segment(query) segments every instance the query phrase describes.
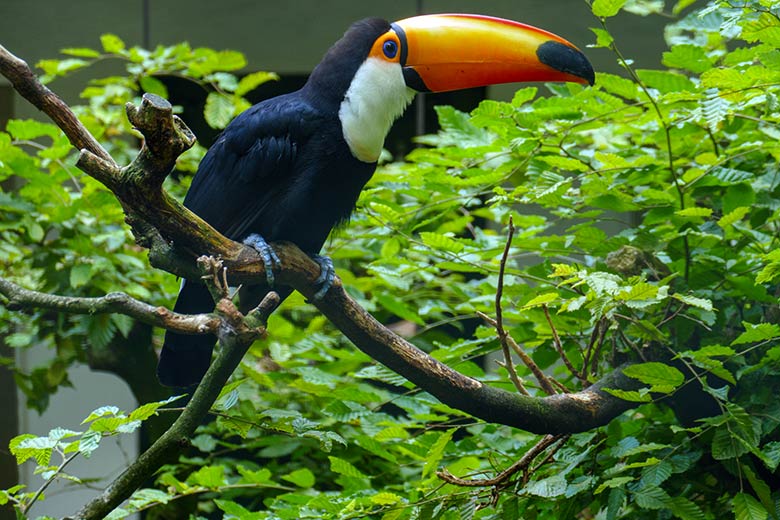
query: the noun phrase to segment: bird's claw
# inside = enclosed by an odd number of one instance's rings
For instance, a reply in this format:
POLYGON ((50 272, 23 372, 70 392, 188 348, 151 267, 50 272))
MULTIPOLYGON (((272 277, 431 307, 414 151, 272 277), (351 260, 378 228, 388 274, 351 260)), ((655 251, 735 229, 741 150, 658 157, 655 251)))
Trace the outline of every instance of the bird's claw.
POLYGON ((335 279, 335 269, 332 261, 328 256, 314 255, 311 257, 320 267, 320 273, 318 277, 315 281, 315 285, 320 286, 312 298, 315 300, 321 300, 332 286, 335 279))
POLYGON ((260 255, 263 261, 265 269, 268 286, 273 288, 275 281, 275 277, 273 271, 273 269, 281 266, 281 261, 275 252, 260 234, 250 234, 244 239, 243 243, 255 249, 260 255))

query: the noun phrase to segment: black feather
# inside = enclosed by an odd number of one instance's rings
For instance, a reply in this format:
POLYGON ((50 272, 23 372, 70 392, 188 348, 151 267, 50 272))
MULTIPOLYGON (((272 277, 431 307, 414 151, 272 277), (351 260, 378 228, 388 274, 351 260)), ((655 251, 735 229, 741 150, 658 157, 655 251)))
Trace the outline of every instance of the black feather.
MULTIPOLYGON (((353 157, 344 139, 338 114, 339 107, 356 71, 365 60, 375 40, 390 29, 390 23, 379 19, 368 19, 354 24, 326 54, 301 90, 261 102, 247 110, 230 123, 204 157, 183 203, 226 236, 239 241, 253 233, 261 235, 268 242, 291 241, 310 254, 318 253, 333 227, 347 219, 352 211, 362 188, 374 172, 377 163, 364 163, 353 157)), ((186 386, 199 382, 208 367, 215 338, 211 336, 184 336, 168 332, 158 368, 158 376, 163 385, 186 386)), ((214 305, 205 288, 195 282, 188 282, 183 287, 175 308, 189 313, 210 312, 214 305)))

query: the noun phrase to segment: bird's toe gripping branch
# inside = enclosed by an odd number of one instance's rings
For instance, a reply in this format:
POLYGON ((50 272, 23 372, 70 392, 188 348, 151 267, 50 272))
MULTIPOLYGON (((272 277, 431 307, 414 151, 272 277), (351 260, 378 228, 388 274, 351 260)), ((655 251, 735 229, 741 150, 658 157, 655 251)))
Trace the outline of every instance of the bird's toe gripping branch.
POLYGON ((275 277, 273 269, 281 267, 281 261, 276 253, 261 235, 257 234, 251 234, 244 239, 243 243, 253 248, 260 254, 264 264, 268 286, 273 287, 275 283, 275 277))
POLYGON ((316 255, 312 255, 312 259, 320 266, 320 273, 314 284, 319 287, 317 291, 313 296, 314 300, 321 300, 332 286, 336 277, 334 265, 332 259, 326 256, 316 255))

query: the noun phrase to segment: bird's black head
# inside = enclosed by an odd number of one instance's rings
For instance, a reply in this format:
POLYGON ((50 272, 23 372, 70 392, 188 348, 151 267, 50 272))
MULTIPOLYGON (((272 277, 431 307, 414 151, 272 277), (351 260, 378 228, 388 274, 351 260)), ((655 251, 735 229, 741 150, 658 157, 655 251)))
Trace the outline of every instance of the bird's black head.
POLYGON ((345 33, 326 53, 322 60, 312 72, 307 83, 307 87, 316 92, 323 102, 326 97, 334 103, 341 103, 345 93, 348 89, 357 71, 367 58, 374 44, 378 38, 389 31, 391 27, 390 23, 380 18, 367 18, 353 24, 345 33))

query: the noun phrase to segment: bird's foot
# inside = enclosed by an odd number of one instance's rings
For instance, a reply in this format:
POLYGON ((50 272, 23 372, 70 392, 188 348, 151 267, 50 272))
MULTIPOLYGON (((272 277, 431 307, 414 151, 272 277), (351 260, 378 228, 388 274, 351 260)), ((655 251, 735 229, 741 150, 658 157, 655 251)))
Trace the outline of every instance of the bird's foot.
POLYGON ((321 300, 332 286, 335 279, 335 269, 332 261, 328 256, 314 255, 311 258, 320 266, 320 273, 318 277, 315 281, 315 285, 319 287, 317 291, 313 296, 314 300, 321 300))
POLYGON ((273 269, 281 266, 281 262, 278 256, 264 238, 258 234, 250 234, 244 239, 243 243, 255 249, 260 255, 264 264, 267 280, 269 287, 273 287, 275 282, 275 277, 273 271, 273 269))

